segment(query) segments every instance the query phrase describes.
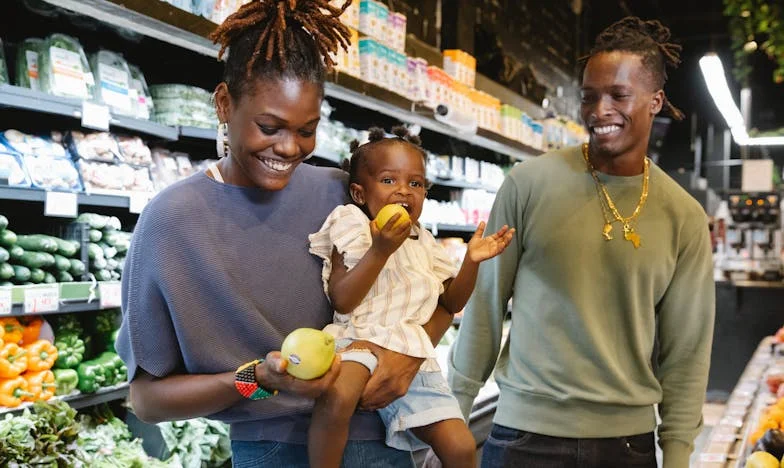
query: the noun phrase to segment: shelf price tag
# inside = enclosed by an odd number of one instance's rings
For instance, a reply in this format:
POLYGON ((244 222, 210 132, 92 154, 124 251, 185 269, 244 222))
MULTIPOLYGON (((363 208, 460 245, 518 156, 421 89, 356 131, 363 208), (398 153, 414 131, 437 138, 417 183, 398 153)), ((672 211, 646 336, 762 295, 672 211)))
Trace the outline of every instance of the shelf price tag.
POLYGON ((59 284, 52 284, 50 285, 27 287, 24 292, 24 313, 29 314, 47 312, 53 312, 59 309, 59 284))
POLYGON ((111 308, 116 308, 121 306, 121 284, 118 282, 102 282, 98 284, 99 296, 99 304, 102 309, 111 308))
POLYGON ((129 195, 129 212, 138 214, 142 212, 144 208, 150 200, 150 194, 146 192, 131 192, 129 195))
POLYGON ((82 126, 96 130, 107 131, 109 130, 110 114, 108 106, 100 105, 86 101, 82 101, 82 126))
POLYGON ((78 204, 77 193, 47 191, 45 196, 44 211, 44 216, 75 218, 78 216, 78 204))
POLYGON ((700 461, 706 463, 723 463, 727 461, 727 454, 717 453, 701 453, 700 456, 700 461))
POLYGON ((12 291, 11 287, 0 287, 0 315, 10 315, 12 311, 12 291))

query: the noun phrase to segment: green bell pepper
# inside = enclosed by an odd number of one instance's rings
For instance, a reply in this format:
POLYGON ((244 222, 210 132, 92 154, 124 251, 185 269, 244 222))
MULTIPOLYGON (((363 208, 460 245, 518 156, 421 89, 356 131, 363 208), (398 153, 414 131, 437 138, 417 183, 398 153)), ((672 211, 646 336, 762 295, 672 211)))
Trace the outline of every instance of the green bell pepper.
POLYGON ((105 385, 113 385, 127 378, 127 368, 123 372, 124 363, 120 357, 116 353, 107 351, 101 354, 95 361, 101 364, 104 368, 104 374, 106 378, 105 385))
POLYGON ((94 360, 82 362, 77 366, 78 382, 78 389, 83 393, 93 393, 99 389, 105 382, 104 366, 100 363, 94 360))
POLYGON ((117 316, 117 309, 109 309, 100 311, 96 314, 95 321, 95 331, 100 335, 108 335, 116 328, 115 323, 117 316))
POLYGON ((54 344, 58 351, 58 357, 54 367, 61 369, 71 369, 76 367, 83 359, 85 351, 85 342, 72 332, 63 332, 55 338, 54 344))
POLYGON ((69 395, 77 386, 79 381, 79 377, 76 370, 72 369, 55 369, 53 372, 55 377, 56 391, 56 395, 69 395))
POLYGON ((69 314, 65 315, 56 316, 54 330, 55 328, 55 335, 70 332, 80 336, 84 334, 84 329, 78 318, 73 314, 69 314))
POLYGON ((115 329, 109 336, 107 339, 107 342, 106 351, 115 352, 116 352, 116 349, 115 344, 119 333, 119 329, 115 329))

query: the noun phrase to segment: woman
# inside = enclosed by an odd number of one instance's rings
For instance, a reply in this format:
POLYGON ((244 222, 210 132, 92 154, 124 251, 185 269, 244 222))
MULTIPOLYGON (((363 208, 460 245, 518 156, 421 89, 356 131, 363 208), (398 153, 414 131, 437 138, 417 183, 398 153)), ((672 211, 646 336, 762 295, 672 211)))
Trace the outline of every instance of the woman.
MULTIPOLYGON (((342 9, 332 8, 326 0, 254 0, 226 20, 211 37, 229 51, 223 82, 216 87, 216 109, 221 122, 218 148, 224 157, 218 164, 161 192, 145 209, 137 224, 123 279, 123 322, 117 342, 118 351, 129 368, 131 406, 140 418, 150 422, 206 416, 230 423, 234 466, 307 466, 306 440, 313 400, 332 384, 338 372, 338 359, 323 378, 304 382, 288 375, 278 350, 286 334, 299 327, 323 328, 332 318, 332 310, 321 289, 321 263, 308 253, 307 238, 336 206, 347 202, 344 174, 338 171, 299 164, 314 150, 326 71, 333 63, 329 57, 348 36, 348 30, 337 21, 342 9)), ((385 447, 383 425, 375 413, 361 412, 354 416, 343 466, 413 466, 410 453, 385 447)), ((422 361, 363 343, 377 355, 380 365, 362 396, 361 407, 370 410, 381 408, 405 393, 422 361)), ((424 329, 437 340, 452 321, 450 315, 440 308, 424 329)))

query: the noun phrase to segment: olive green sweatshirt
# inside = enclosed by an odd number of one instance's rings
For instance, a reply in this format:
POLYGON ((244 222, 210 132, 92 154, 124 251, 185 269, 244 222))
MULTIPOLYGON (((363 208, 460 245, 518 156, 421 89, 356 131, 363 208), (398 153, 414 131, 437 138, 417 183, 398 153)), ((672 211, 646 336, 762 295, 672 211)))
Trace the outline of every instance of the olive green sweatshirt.
MULTIPOLYGON (((620 437, 650 432, 656 428, 655 404, 663 421, 658 428, 666 468, 687 468, 694 439, 701 429, 715 311, 712 253, 706 214, 698 202, 652 162, 649 194, 635 227, 642 241, 639 250, 624 239, 621 224, 613 224, 613 241, 602 237, 604 221, 598 194, 579 147, 571 147, 529 160, 513 168, 498 192, 486 230, 492 233, 505 224, 518 229, 513 242, 500 256, 481 264, 477 286, 467 308, 449 359, 449 380, 466 416, 476 395, 493 370, 501 393, 493 422, 513 428, 557 437, 578 438, 620 437), (502 329, 509 299, 513 297, 510 333, 502 348, 502 329), (654 371, 652 360, 655 339, 659 343, 658 366, 654 371)), ((622 177, 599 174, 623 217, 633 213, 641 194, 643 176, 622 177)))

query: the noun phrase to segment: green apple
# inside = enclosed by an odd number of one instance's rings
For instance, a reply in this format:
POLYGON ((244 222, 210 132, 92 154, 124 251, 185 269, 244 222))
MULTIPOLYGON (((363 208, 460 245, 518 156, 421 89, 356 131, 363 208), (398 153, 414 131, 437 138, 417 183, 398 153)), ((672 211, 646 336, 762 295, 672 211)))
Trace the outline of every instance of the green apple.
POLYGON ((388 204, 381 208, 376 216, 375 221, 376 224, 379 229, 383 229, 389 220, 396 214, 400 214, 400 216, 393 227, 397 227, 402 224, 410 220, 410 217, 405 208, 397 204, 388 204))
POLYGON ((311 380, 322 376, 330 369, 335 355, 335 342, 333 336, 323 331, 310 328, 299 328, 290 333, 285 339, 281 347, 281 354, 284 359, 288 360, 287 371, 290 375, 303 380, 311 380))

